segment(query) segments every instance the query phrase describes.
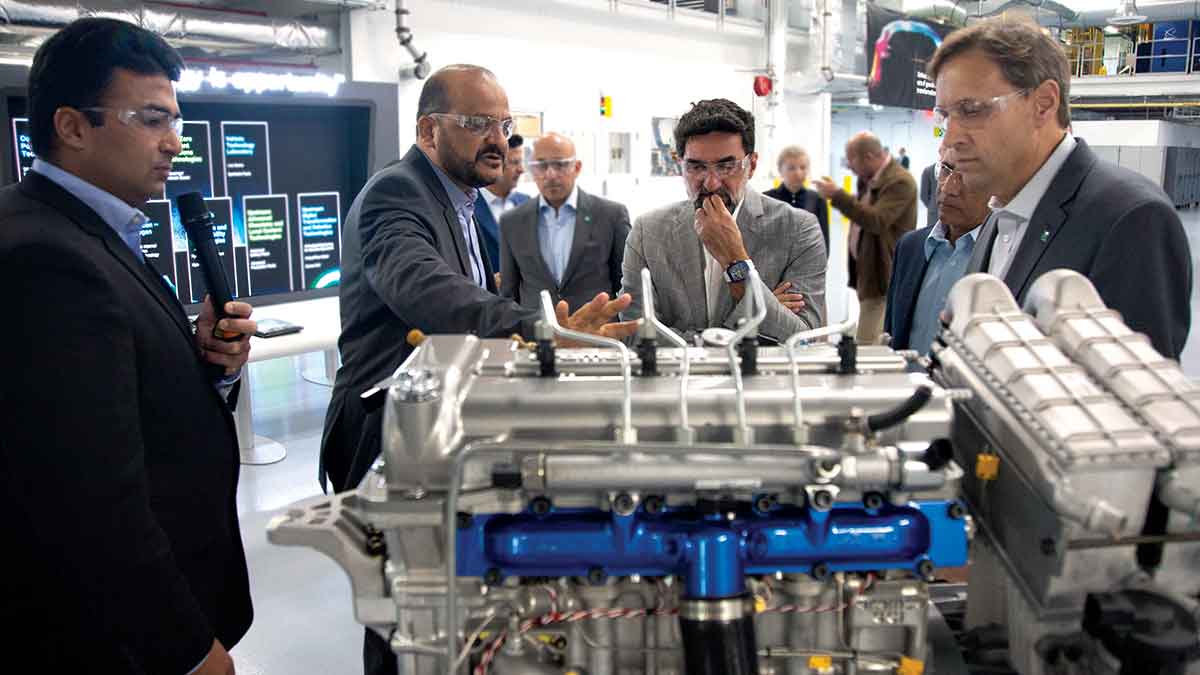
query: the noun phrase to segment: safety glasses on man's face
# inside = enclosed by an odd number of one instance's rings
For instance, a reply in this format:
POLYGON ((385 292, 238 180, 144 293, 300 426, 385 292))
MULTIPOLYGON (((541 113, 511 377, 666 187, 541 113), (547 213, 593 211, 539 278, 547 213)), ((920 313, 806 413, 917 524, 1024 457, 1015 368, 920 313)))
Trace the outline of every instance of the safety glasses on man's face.
POLYGON ((946 107, 934 106, 933 111, 933 120, 936 127, 945 133, 951 120, 965 128, 979 128, 995 113, 1005 110, 1014 98, 1029 93, 1030 89, 1022 89, 1010 93, 981 100, 965 99, 946 107))
POLYGON ((164 133, 169 129, 177 135, 182 135, 184 121, 181 116, 173 115, 169 112, 160 108, 146 107, 139 109, 125 109, 97 106, 78 109, 87 112, 111 112, 119 122, 127 126, 137 126, 156 133, 164 133))
POLYGON ((732 159, 715 162, 706 162, 698 160, 686 159, 680 162, 681 167, 686 176, 693 178, 699 178, 711 173, 721 179, 727 178, 746 170, 749 165, 749 155, 739 159, 732 159))
POLYGON ((553 160, 533 160, 528 163, 529 170, 535 175, 541 176, 553 171, 562 174, 570 172, 576 164, 576 157, 553 160))

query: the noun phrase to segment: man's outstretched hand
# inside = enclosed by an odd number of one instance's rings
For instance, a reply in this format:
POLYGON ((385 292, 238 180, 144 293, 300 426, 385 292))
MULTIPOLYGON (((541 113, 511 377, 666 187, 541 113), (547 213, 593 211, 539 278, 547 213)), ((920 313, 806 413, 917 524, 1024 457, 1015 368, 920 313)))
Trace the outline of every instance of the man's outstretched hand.
POLYGON ((610 301, 608 293, 600 293, 589 302, 578 309, 572 314, 568 315, 569 309, 567 302, 560 300, 555 309, 559 325, 570 330, 617 339, 621 339, 636 334, 638 321, 611 322, 613 318, 630 306, 633 298, 628 294, 624 294, 610 301))

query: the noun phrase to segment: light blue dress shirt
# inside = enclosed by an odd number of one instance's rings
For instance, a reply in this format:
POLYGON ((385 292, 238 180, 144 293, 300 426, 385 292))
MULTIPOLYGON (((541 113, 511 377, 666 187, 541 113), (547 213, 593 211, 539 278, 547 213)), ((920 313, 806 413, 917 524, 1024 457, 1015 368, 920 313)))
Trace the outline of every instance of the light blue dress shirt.
POLYGON ((943 309, 949 292, 954 283, 963 277, 971 256, 980 227, 975 228, 958 238, 953 246, 947 239, 945 226, 939 221, 930 232, 924 243, 924 252, 927 264, 915 307, 909 343, 910 347, 925 355, 929 353, 934 339, 941 327, 939 316, 943 309))
POLYGON ((142 228, 147 219, 141 211, 127 204, 115 196, 48 162, 35 158, 31 169, 54 182, 77 198, 98 214, 101 218, 122 240, 139 260, 145 260, 140 246, 142 228))
POLYGON ((573 189, 567 199, 557 211, 545 201, 544 197, 539 196, 539 210, 537 230, 540 250, 543 259, 557 283, 561 285, 570 254, 575 232, 577 210, 578 186, 573 189))
MULTIPOLYGON (((139 260, 144 261, 144 255, 141 249, 141 232, 147 218, 141 211, 127 204, 115 196, 52 164, 36 158, 32 165, 31 170, 47 178, 77 198, 94 211, 121 239, 139 260)), ((240 368, 235 374, 225 376, 214 383, 223 396, 228 396, 230 386, 240 378, 240 368)))
POLYGON ((443 170, 430 160, 426 154, 427 160, 444 188, 448 196, 461 228, 463 236, 467 246, 473 281, 482 288, 487 288, 485 277, 485 269, 483 265, 480 246, 474 225, 474 213, 478 192, 477 188, 465 191, 458 187, 443 170))

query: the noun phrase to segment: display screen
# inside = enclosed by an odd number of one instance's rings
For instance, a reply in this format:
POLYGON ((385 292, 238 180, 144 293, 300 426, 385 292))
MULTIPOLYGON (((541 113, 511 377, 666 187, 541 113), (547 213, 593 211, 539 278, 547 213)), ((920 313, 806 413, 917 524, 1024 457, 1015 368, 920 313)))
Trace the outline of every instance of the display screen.
MULTIPOLYGON (((336 286, 340 279, 341 231, 346 210, 368 177, 372 116, 371 106, 365 103, 324 105, 279 105, 270 103, 189 101, 183 96, 179 103, 185 122, 180 139, 182 151, 175 159, 163 195, 149 202, 143 210, 148 219, 142 230, 142 248, 146 258, 175 290, 185 305, 202 301, 206 287, 200 269, 193 259, 175 207, 176 197, 187 192, 201 191, 214 215, 214 236, 230 285, 238 298, 312 291, 336 286)), ((23 177, 33 162, 24 97, 8 97, 13 152, 11 158, 14 176, 23 177)))

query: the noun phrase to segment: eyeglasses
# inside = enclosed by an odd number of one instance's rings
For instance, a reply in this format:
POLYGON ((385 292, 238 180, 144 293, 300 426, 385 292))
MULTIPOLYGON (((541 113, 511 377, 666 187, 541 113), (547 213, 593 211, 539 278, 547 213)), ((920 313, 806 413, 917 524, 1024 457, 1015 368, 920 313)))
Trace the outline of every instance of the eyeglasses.
POLYGON ((725 160, 711 163, 698 160, 684 160, 680 163, 685 174, 691 178, 701 178, 710 172, 719 178, 727 178, 737 173, 745 171, 749 164, 750 157, 748 155, 739 160, 725 160))
POLYGON ((184 122, 182 117, 158 108, 146 107, 139 109, 126 109, 98 106, 81 108, 80 111, 102 112, 106 111, 114 114, 118 121, 127 126, 136 125, 156 133, 165 133, 168 129, 174 132, 177 136, 182 134, 184 122))
POLYGON ((948 124, 951 119, 967 128, 977 128, 985 122, 994 112, 1005 110, 1014 97, 1026 95, 1031 90, 1027 89, 1021 89, 1010 93, 982 100, 966 99, 945 108, 934 106, 933 111, 933 118, 935 127, 945 133, 948 129, 948 124))
POLYGON ((552 171, 562 174, 571 171, 575 165, 577 160, 574 156, 569 158, 552 160, 531 160, 527 165, 529 170, 535 175, 541 176, 552 171))
POLYGON ((507 139, 511 137, 514 131, 515 122, 511 117, 503 120, 484 115, 468 115, 448 113, 429 113, 429 117, 452 119, 460 126, 476 136, 485 137, 491 133, 493 129, 499 128, 504 138, 507 139))
POLYGON ((945 185, 952 179, 962 180, 962 173, 958 171, 948 164, 940 161, 936 165, 936 175, 939 185, 945 185))

